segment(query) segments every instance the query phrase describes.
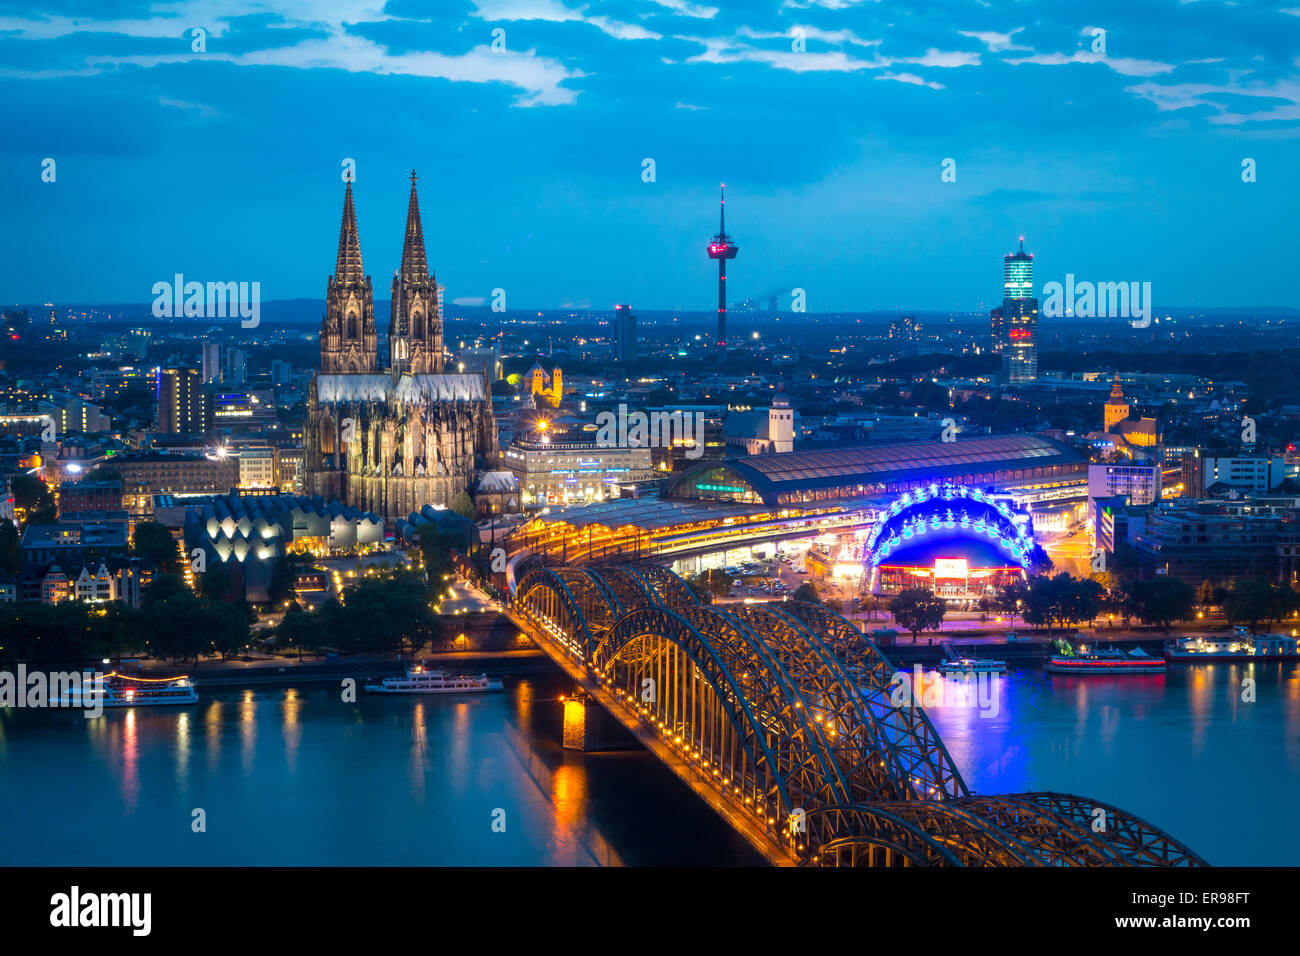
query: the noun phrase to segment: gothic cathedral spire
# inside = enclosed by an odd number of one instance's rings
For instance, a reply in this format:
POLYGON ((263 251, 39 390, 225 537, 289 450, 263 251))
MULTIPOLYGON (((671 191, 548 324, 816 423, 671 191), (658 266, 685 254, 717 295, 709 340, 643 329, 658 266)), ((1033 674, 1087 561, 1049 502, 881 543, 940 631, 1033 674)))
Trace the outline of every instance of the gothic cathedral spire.
POLYGON ((350 178, 346 186, 335 273, 328 279, 326 307, 320 338, 322 373, 373 372, 378 370, 378 343, 373 311, 371 280, 364 272, 350 178))
POLYGON ((390 366, 396 372, 429 373, 443 373, 442 317, 441 298, 437 284, 429 269, 424 243, 416 186, 417 177, 413 169, 411 176, 411 187, 401 265, 394 275, 392 290, 392 309, 389 334, 390 366))

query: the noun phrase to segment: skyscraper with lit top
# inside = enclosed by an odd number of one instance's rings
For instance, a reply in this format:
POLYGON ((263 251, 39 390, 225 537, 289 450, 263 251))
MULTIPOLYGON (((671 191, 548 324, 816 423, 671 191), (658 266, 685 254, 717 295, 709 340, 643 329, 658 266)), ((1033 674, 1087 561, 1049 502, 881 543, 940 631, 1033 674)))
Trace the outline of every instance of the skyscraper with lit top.
POLYGON ((1002 374, 1005 382, 1012 384, 1034 382, 1037 377, 1038 351, 1037 335, 1038 301, 1033 292, 1033 255, 1024 251, 1022 236, 1019 251, 1004 256, 1004 296, 1001 308, 992 310, 990 327, 993 352, 1002 356, 1002 374))

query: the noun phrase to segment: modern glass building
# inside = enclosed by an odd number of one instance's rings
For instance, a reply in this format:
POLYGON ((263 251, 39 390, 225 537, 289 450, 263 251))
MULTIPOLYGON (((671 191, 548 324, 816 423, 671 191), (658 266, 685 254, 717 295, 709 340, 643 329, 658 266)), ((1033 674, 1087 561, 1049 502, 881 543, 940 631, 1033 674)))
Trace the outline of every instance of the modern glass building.
POLYGON ((994 350, 1002 355, 1002 373, 1006 382, 1013 384, 1033 382, 1037 377, 1038 351, 1037 343, 1038 301, 1033 292, 1033 255, 1024 251, 1022 236, 1019 251, 1004 257, 1004 295, 1002 307, 992 319, 991 327, 994 337, 994 350))

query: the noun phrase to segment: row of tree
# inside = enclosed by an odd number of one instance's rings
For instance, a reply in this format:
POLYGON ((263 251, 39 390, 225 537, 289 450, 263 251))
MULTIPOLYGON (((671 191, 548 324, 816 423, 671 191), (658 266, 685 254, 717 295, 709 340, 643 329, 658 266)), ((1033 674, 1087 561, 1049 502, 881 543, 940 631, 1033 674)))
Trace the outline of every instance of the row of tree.
POLYGON ((175 579, 165 575, 157 578, 148 599, 138 610, 122 603, 98 605, 69 601, 51 605, 36 602, 0 603, 0 662, 81 665, 88 662, 134 656, 174 660, 196 659, 201 654, 219 654, 223 660, 249 644, 249 614, 239 605, 199 598, 175 579))
POLYGON ((430 605, 434 597, 422 574, 398 568, 383 575, 364 577, 344 591, 342 603, 333 597, 315 610, 303 611, 296 602, 291 605, 275 631, 281 646, 298 651, 300 660, 304 652, 317 654, 325 648, 362 653, 387 653, 394 650, 408 650, 413 653, 428 644, 436 643, 441 635, 439 619, 430 605))
MULTIPOLYGON (((1109 590, 1093 579, 1077 579, 1064 572, 1053 576, 1041 575, 999 589, 995 597, 983 601, 981 607, 1019 617, 1029 626, 1068 627, 1094 622, 1102 613, 1122 618, 1126 626, 1132 619, 1149 626, 1166 627, 1192 618, 1201 595, 1187 582, 1170 576, 1120 580, 1109 590)), ((1300 593, 1286 585, 1276 585, 1260 578, 1237 581, 1231 588, 1215 590, 1229 624, 1245 626, 1254 631, 1295 615, 1300 609, 1300 593)), ((914 642, 921 632, 939 629, 946 613, 946 603, 925 587, 904 589, 890 599, 888 607, 896 623, 912 633, 914 642)))

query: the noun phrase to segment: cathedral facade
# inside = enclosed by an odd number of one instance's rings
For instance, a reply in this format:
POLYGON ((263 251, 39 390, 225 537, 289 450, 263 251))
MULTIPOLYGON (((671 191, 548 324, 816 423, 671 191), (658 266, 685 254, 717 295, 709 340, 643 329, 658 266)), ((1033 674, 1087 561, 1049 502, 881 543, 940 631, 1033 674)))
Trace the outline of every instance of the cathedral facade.
POLYGON ((346 186, 335 273, 328 279, 326 309, 320 335, 320 367, 310 386, 304 448, 304 491, 383 516, 390 523, 430 505, 449 505, 457 493, 468 490, 478 472, 491 467, 497 456, 497 437, 487 376, 444 372, 442 294, 428 266, 413 172, 401 266, 394 275, 386 363, 381 361, 370 277, 364 273, 351 181, 346 186))

